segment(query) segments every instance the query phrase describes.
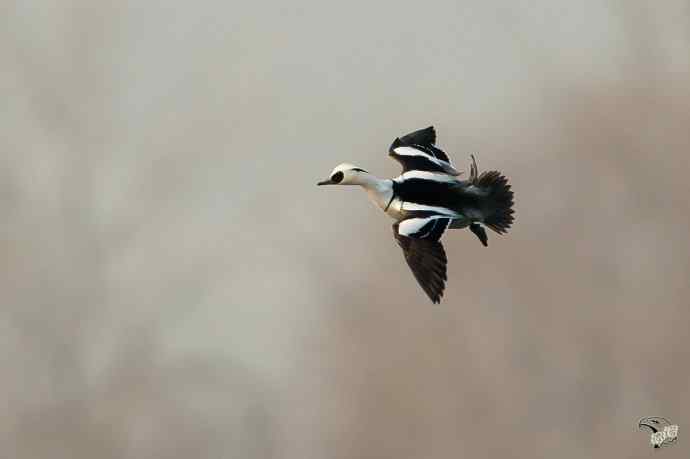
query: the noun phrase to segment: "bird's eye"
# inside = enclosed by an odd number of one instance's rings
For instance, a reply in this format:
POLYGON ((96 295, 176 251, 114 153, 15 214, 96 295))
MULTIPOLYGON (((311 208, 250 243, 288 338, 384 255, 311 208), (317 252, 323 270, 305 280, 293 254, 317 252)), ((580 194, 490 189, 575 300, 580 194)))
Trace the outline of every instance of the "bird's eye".
POLYGON ((335 183, 339 183, 343 180, 344 176, 343 172, 341 171, 338 172, 332 175, 331 180, 331 181, 335 183))

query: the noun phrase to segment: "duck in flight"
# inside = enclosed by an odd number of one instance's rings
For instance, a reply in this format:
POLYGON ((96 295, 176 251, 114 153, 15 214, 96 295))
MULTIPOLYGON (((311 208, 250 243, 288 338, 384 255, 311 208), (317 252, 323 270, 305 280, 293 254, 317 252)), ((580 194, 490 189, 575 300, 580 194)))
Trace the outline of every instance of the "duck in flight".
POLYGON ((359 185, 367 191, 370 200, 394 220, 393 233, 415 278, 433 303, 439 303, 445 287, 447 258, 440 240, 447 229, 469 228, 478 238, 485 247, 489 244, 484 225, 499 234, 505 234, 513 222, 513 194, 506 178, 496 170, 478 174, 475 158, 471 156, 470 174, 467 180, 459 180, 460 173, 453 167, 447 155, 436 146, 436 133, 432 126, 395 139, 388 153, 402 165, 402 174, 394 179, 381 179, 362 169, 346 162, 334 168, 327 180, 318 183, 318 185, 359 185))

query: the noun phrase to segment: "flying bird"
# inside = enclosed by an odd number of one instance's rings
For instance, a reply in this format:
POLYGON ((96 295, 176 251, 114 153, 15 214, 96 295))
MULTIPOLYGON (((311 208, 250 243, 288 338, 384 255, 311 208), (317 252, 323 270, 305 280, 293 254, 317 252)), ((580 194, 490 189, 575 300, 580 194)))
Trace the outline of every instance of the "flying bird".
POLYGON ((447 278, 447 258, 440 240, 447 229, 469 228, 478 238, 485 247, 489 244, 484 225, 499 234, 505 234, 513 222, 513 193, 505 176, 495 170, 478 174, 475 156, 471 155, 470 173, 467 180, 459 180, 461 173, 454 168, 445 152, 436 146, 436 132, 432 126, 395 139, 389 149, 389 155, 402 165, 402 174, 392 179, 381 179, 354 165, 345 162, 335 167, 327 180, 321 181, 317 185, 359 185, 367 191, 370 200, 394 220, 393 233, 415 278, 433 303, 440 303, 447 278))

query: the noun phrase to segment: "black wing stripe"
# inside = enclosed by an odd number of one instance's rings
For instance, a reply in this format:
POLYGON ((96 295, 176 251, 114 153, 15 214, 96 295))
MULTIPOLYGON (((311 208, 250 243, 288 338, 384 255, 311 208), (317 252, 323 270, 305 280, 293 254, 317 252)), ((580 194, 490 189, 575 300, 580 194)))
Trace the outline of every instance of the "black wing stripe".
POLYGON ((451 218, 436 218, 434 226, 431 231, 426 237, 435 240, 439 240, 451 222, 451 218))

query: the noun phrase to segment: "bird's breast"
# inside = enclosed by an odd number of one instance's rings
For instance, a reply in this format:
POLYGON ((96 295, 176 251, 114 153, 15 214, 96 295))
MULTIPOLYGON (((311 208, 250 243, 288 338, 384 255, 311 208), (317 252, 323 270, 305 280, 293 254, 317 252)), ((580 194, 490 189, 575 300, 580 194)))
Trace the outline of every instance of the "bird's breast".
POLYGON ((381 183, 380 186, 373 188, 367 190, 370 200, 385 213, 392 218, 397 220, 401 216, 402 210, 402 200, 397 196, 395 196, 390 179, 388 181, 381 183))
POLYGON ((387 209, 384 209, 384 212, 390 217, 395 220, 401 220, 404 216, 403 206, 403 202, 399 197, 394 197, 387 209))

